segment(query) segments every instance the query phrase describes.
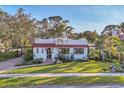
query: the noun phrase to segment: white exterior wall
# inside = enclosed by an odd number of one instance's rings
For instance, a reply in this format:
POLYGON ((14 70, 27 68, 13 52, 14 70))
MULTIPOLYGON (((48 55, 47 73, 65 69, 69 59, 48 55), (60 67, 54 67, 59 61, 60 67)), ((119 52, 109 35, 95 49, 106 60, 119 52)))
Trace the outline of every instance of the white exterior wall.
MULTIPOLYGON (((42 58, 44 61, 44 63, 47 58, 47 52, 45 48, 38 48, 39 50, 39 53, 37 53, 37 48, 34 48, 33 49, 33 58, 35 59, 33 60, 42 58), (43 49, 43 53, 42 54, 42 50, 40 49, 43 49)), ((70 48, 70 54, 63 54, 66 56, 71 57, 72 53, 75 60, 76 59, 81 59, 86 60, 88 57, 88 48, 84 48, 84 54, 74 54, 74 48, 70 48)), ((53 61, 54 61, 56 57, 57 57, 59 53, 58 48, 52 48, 54 49, 50 49, 52 50, 51 57, 53 61)))
POLYGON ((47 50, 46 52, 45 48, 39 48, 38 47, 39 51, 37 54, 37 48, 33 48, 33 59, 35 60, 36 59, 40 59, 41 58, 45 61, 46 58, 47 60, 47 50), (42 54, 42 49, 43 49, 43 53, 42 54))
MULTIPOLYGON (((37 53, 37 47, 34 47, 33 50, 33 58, 36 59, 40 59, 40 58, 44 59, 44 63, 47 58, 47 48, 45 49, 46 48, 42 48, 38 47, 39 51, 39 53, 37 53), (42 49, 44 50, 42 54, 41 48, 42 49)), ((70 54, 65 54, 65 56, 67 56, 71 57, 72 53, 74 57, 74 59, 81 59, 86 60, 88 57, 88 48, 86 48, 88 47, 84 48, 84 54, 74 54, 74 48, 70 48, 70 54)), ((87 39, 86 41, 85 39, 79 40, 70 40, 69 38, 68 43, 65 42, 67 42, 66 39, 63 43, 63 44, 70 45, 88 45, 87 39)), ((36 45, 38 42, 40 44, 45 43, 49 43, 47 44, 51 43, 55 43, 56 44, 54 40, 55 39, 42 39, 39 38, 35 39, 35 41, 36 45)), ((54 61, 57 56, 58 56, 59 52, 58 50, 60 49, 56 48, 51 48, 51 53, 52 51, 51 55, 51 59, 54 61)))
POLYGON ((52 58, 53 62, 56 57, 57 57, 58 53, 58 48, 53 48, 52 51, 52 55, 51 53, 52 58))
POLYGON ((70 54, 73 54, 73 48, 70 48, 70 54))
POLYGON ((88 48, 84 48, 84 52, 83 57, 85 57, 87 60, 88 56, 88 48))

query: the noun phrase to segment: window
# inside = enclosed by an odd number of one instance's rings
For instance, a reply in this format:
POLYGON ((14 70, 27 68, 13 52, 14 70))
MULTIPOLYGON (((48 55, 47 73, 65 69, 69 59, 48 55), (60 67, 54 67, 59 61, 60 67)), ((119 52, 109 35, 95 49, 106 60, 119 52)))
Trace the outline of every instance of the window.
POLYGON ((41 53, 44 53, 44 49, 41 48, 41 53))
POLYGON ((74 54, 84 54, 84 48, 74 48, 74 54))
POLYGON ((39 49, 37 47, 36 53, 37 51, 37 55, 39 53, 39 49))
POLYGON ((59 53, 62 54, 69 54, 70 53, 69 48, 60 48, 60 49, 59 53))

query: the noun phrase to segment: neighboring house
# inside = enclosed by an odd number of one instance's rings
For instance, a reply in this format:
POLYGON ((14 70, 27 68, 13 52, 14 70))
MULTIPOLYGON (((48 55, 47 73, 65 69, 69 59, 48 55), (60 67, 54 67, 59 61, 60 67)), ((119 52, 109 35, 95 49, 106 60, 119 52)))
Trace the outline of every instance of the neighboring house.
POLYGON ((121 40, 124 40, 124 33, 121 33, 119 37, 120 37, 121 40))
POLYGON ((113 36, 117 36, 122 40, 124 40, 124 33, 122 31, 118 30, 113 30, 112 33, 113 36))
POLYGON ((120 30, 115 29, 113 30, 112 31, 112 36, 116 36, 120 34, 120 30))
POLYGON ((73 58, 75 59, 78 59, 87 60, 88 56, 88 43, 86 39, 77 40, 67 39, 68 38, 61 39, 63 38, 59 39, 61 38, 57 39, 58 38, 54 39, 53 38, 47 39, 35 38, 33 45, 33 59, 39 59, 41 58, 45 61, 44 62, 48 59, 52 59, 52 61, 55 61, 55 57, 56 59, 59 55, 63 55, 68 58, 70 58, 73 54, 73 58))

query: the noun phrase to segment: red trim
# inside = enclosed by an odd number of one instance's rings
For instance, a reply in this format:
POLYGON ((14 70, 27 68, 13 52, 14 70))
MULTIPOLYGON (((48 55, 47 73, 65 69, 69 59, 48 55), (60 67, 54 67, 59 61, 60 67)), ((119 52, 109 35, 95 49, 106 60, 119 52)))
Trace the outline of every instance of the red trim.
POLYGON ((87 49, 88 45, 61 45, 49 44, 33 44, 33 47, 61 47, 65 48, 70 47, 80 47, 80 48, 84 47, 85 48, 86 47, 87 49))

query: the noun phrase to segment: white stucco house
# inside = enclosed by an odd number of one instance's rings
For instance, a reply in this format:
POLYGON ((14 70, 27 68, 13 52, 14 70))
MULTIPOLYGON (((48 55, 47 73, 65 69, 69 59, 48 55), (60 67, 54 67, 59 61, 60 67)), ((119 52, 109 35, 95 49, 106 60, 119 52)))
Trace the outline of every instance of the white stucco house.
POLYGON ((47 59, 51 59, 53 62, 58 56, 59 55, 64 55, 64 56, 69 58, 69 56, 70 58, 72 54, 74 58, 74 59, 78 59, 87 60, 88 56, 88 43, 86 39, 74 40, 65 38, 61 38, 57 39, 59 38, 54 39, 54 38, 47 39, 35 38, 33 45, 33 59, 36 60, 34 59, 38 59, 42 58, 44 61, 44 63, 47 59))

